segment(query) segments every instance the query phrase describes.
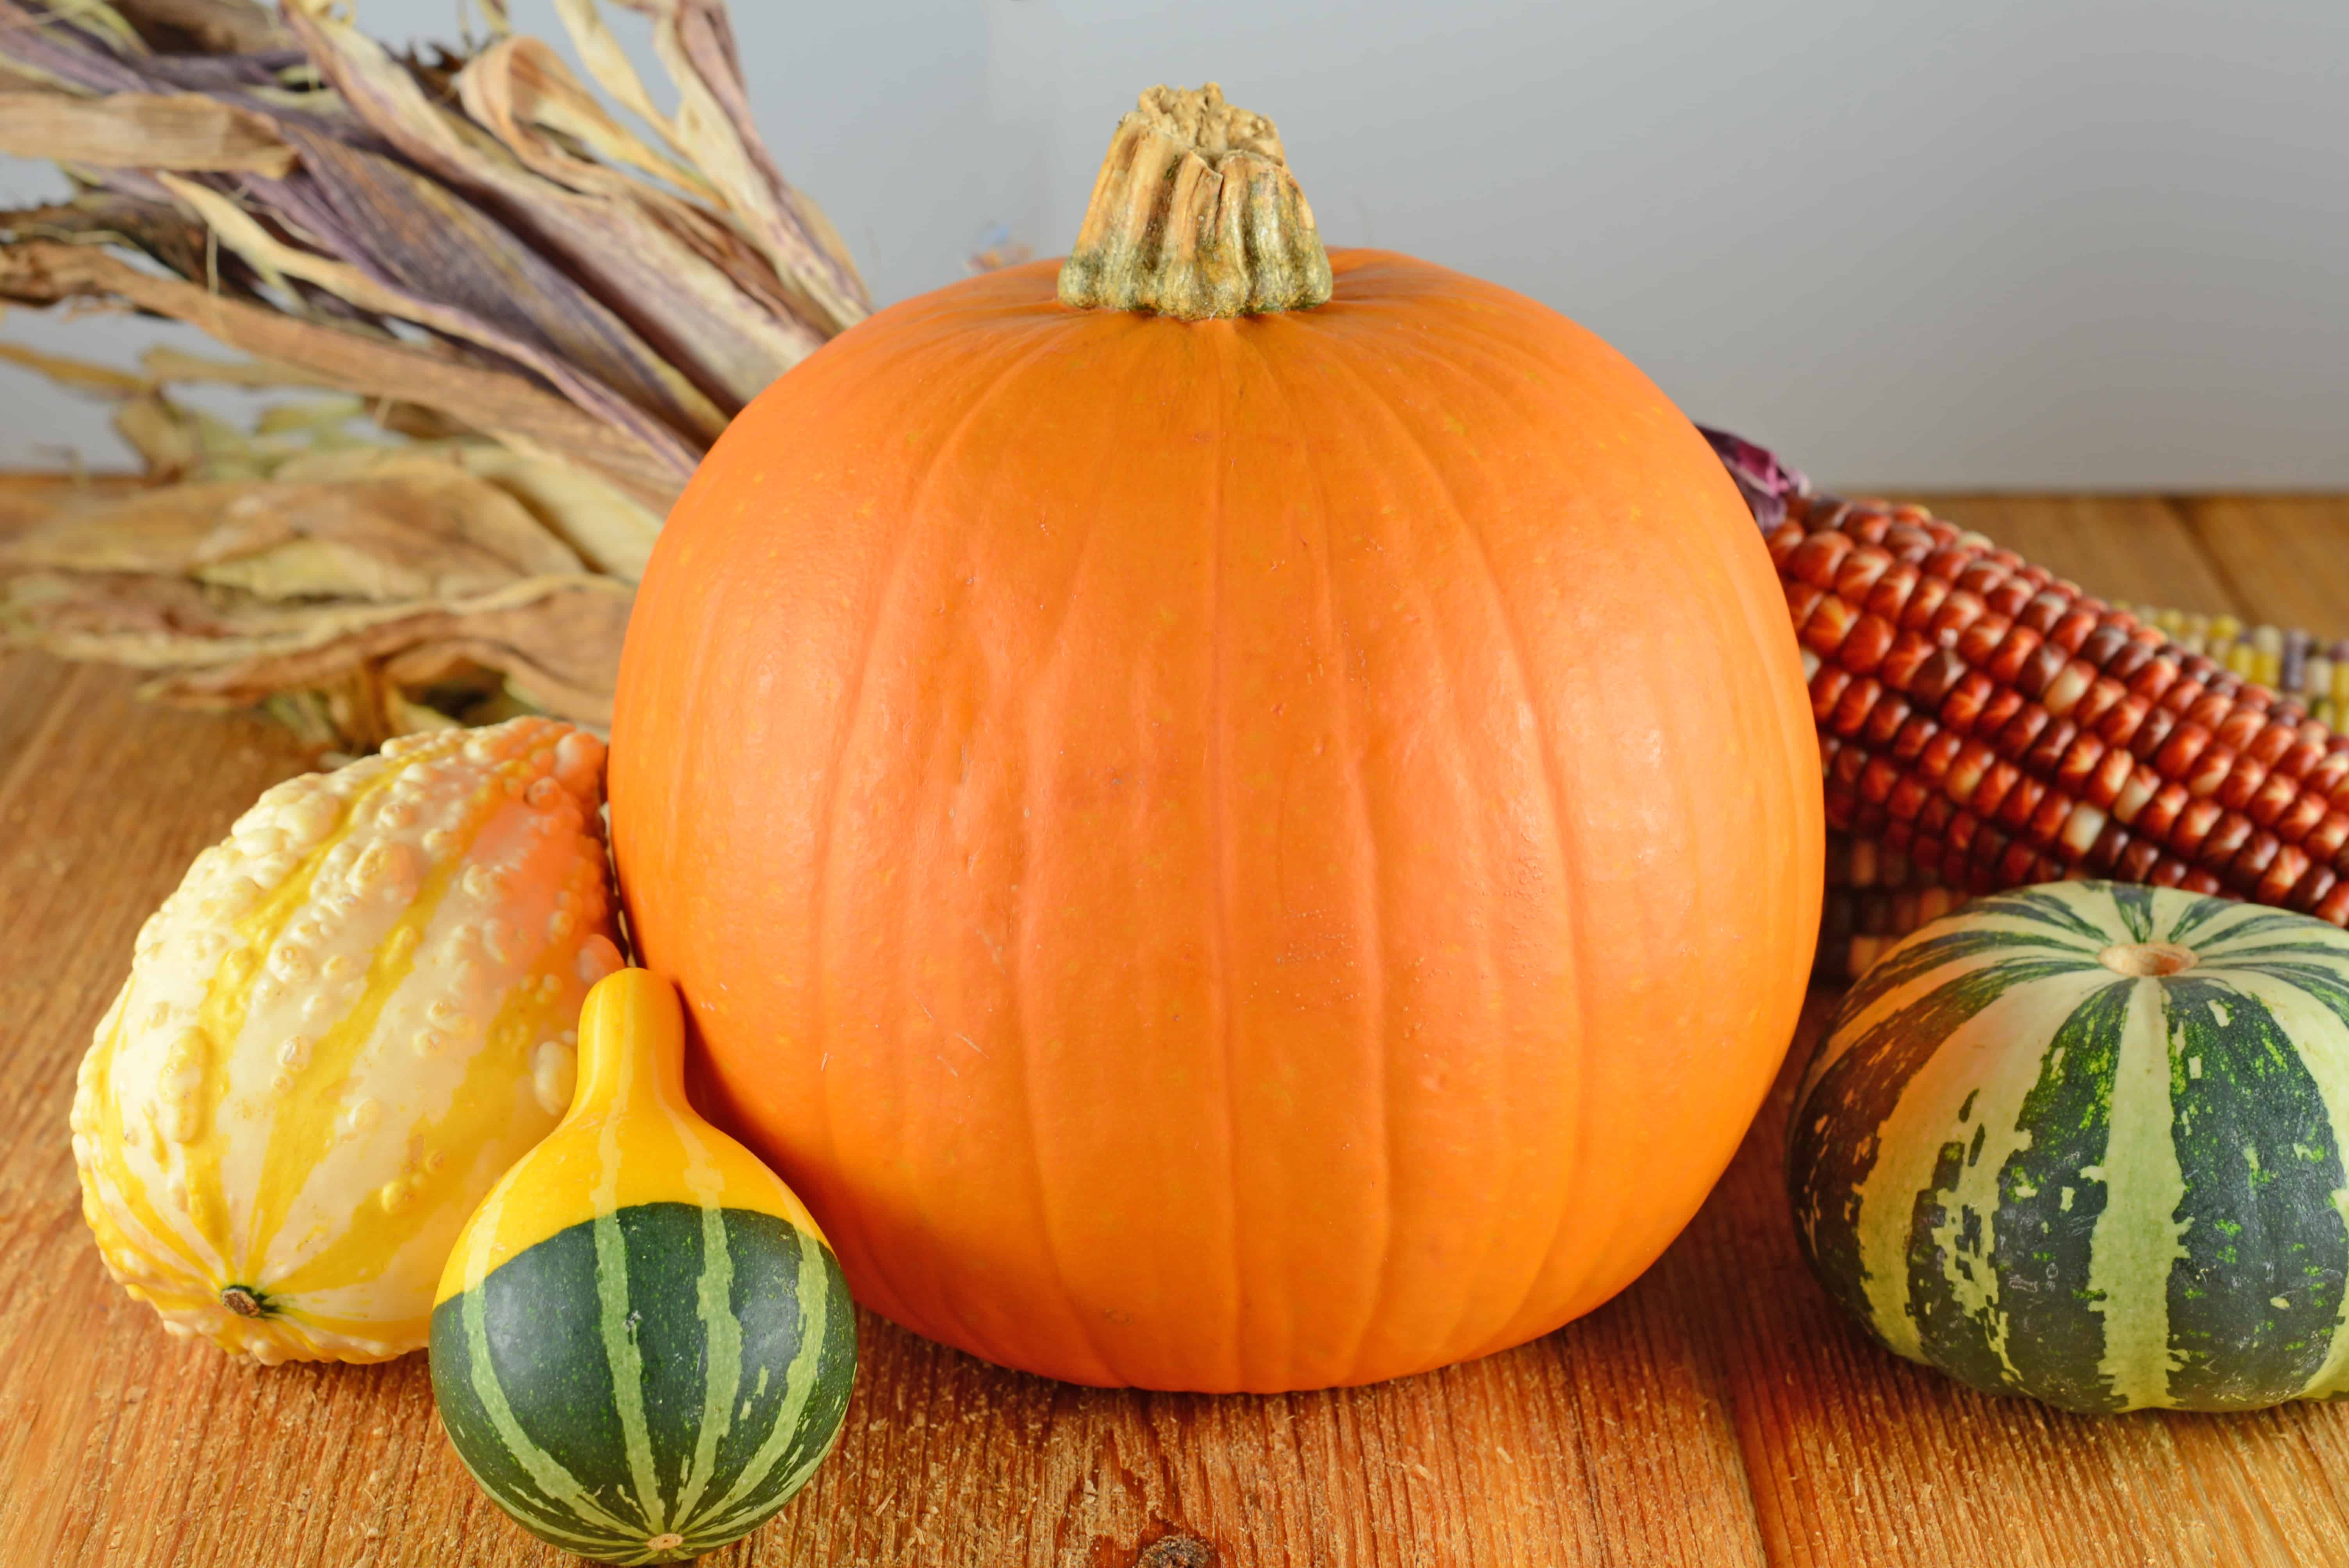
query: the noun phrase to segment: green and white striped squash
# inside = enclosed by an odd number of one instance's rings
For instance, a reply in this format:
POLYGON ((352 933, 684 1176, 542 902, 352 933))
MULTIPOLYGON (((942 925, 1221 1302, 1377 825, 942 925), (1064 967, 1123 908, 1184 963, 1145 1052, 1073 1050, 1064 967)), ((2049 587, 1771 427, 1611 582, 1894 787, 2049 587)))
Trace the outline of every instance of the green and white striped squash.
POLYGON ((541 1540, 600 1562, 636 1563, 686 1560, 745 1535, 783 1506, 831 1450, 843 1422, 856 1368, 854 1315, 839 1264, 814 1220, 784 1184, 742 1146, 695 1115, 683 1092, 683 1011, 671 985, 638 968, 615 973, 590 992, 580 1018, 580 1080, 565 1119, 494 1186, 459 1239, 443 1274, 430 1329, 431 1372, 441 1420, 462 1460, 499 1507, 541 1540))
POLYGON ((2303 915, 2169 890, 2079 881, 1979 899, 1908 936, 1864 974, 1844 1000, 1798 1089, 1790 1127, 1787 1175, 1800 1243, 1827 1290, 1889 1348, 1987 1391, 2025 1394, 2069 1410, 2248 1409, 2349 1387, 2349 1330, 2342 1312, 2348 1264, 2349 934, 2303 915))

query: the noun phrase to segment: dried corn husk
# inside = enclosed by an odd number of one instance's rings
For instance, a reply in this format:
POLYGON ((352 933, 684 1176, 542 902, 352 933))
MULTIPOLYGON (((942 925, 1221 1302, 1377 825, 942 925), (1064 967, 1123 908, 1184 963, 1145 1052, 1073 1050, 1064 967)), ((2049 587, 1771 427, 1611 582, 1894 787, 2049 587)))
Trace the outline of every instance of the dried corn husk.
POLYGON ((62 162, 109 165, 150 164, 185 170, 252 172, 281 179, 291 172, 297 160, 295 152, 265 117, 196 94, 118 93, 97 98, 77 98, 53 92, 0 91, 0 151, 17 156, 51 157, 62 162))
POLYGON ((729 418, 769 381, 870 309, 854 265, 823 213, 784 181, 752 127, 727 15, 719 0, 617 0, 648 19, 679 108, 664 115, 623 54, 596 0, 558 0, 557 9, 596 88, 653 130, 640 138, 542 40, 515 35, 496 4, 486 46, 399 57, 366 36, 342 4, 289 0, 278 13, 246 0, 0 0, 0 150, 57 160, 78 185, 72 201, 0 216, 0 302, 132 309, 193 324, 246 357, 227 362, 158 349, 135 375, 0 346, 0 356, 116 403, 115 423, 156 488, 130 496, 53 492, 34 524, 0 531, 0 639, 150 671, 154 696, 208 707, 262 703, 322 745, 363 748, 396 733, 536 708, 592 725, 606 713, 629 595, 667 505, 729 418), (232 428, 174 390, 196 383, 303 389, 249 430, 232 428))
POLYGON ((474 440, 361 443, 334 417, 347 406, 281 406, 252 437, 185 415, 158 388, 124 406, 150 403, 181 420, 192 478, 126 493, 52 492, 45 511, 0 534, 0 638, 155 673, 150 695, 197 707, 243 707, 285 693, 337 691, 341 717, 313 738, 349 751, 418 728, 537 710, 594 726, 608 721, 613 674, 635 578, 658 529, 653 512, 575 467, 474 440))

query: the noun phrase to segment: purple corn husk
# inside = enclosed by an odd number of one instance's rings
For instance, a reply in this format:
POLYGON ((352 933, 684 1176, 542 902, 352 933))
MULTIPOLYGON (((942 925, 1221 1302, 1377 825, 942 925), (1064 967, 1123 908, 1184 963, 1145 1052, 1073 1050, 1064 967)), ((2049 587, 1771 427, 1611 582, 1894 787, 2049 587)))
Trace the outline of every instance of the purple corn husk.
POLYGON ((1698 429, 1709 442, 1737 485, 1760 527, 1767 531, 1785 521, 1786 496, 1812 494, 1809 480, 1770 450, 1731 433, 1699 425, 1698 429))

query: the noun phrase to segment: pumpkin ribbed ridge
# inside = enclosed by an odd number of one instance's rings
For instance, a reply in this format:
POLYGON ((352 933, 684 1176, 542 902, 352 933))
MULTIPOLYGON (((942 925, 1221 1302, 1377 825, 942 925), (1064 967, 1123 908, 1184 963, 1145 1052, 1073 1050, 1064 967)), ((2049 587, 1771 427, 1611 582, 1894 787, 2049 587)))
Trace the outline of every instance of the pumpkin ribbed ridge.
POLYGON ((1889 1347, 1990 1391, 2023 1393, 2073 1410, 2250 1408, 2349 1388, 2349 1329, 2342 1308, 2348 1273, 2349 934, 2311 918, 2172 890, 2077 882, 1984 898, 1904 940, 1864 975, 1839 1009, 1795 1100, 1787 1174, 1803 1248, 1829 1291, 1889 1347))

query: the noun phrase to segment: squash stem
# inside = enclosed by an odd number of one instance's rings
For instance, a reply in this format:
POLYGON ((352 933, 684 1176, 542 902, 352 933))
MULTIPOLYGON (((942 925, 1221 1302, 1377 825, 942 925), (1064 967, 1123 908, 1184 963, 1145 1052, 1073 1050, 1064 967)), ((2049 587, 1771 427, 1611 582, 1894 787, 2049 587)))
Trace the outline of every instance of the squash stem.
POLYGON ((2199 956, 2190 949, 2168 943, 2139 944, 2118 944, 2107 946, 2098 954, 2098 963, 2115 973, 2132 977, 2166 977, 2197 966, 2199 956))
POLYGON ((582 1008, 579 1029, 579 1081, 566 1121, 600 1112, 618 1101, 648 1098, 678 1106, 686 1104, 683 1073, 684 1023, 682 1006, 675 989, 646 970, 632 967, 613 973, 590 992, 582 1008))

